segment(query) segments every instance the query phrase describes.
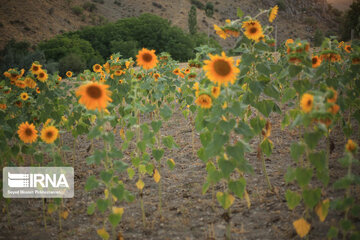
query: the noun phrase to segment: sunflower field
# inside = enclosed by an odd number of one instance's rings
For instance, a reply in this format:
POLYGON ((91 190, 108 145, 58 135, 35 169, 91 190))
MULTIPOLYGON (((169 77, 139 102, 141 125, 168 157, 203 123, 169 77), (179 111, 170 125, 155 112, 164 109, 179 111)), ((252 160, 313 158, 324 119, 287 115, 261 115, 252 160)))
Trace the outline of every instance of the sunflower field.
POLYGON ((0 84, 0 161, 2 168, 9 166, 73 166, 75 171, 75 196, 71 199, 21 199, 1 198, 0 239, 236 239, 360 239, 360 178, 359 155, 360 91, 360 41, 344 43, 332 38, 326 38, 319 49, 311 47, 309 42, 299 39, 278 43, 272 37, 279 6, 260 11, 256 16, 247 16, 238 8, 238 19, 228 20, 221 26, 214 26, 217 35, 222 38, 238 38, 236 46, 232 51, 239 57, 230 57, 226 53, 212 54, 210 47, 203 47, 194 59, 185 64, 177 62, 167 53, 144 48, 138 51, 136 58, 122 58, 121 53, 115 53, 103 64, 95 64, 92 68, 76 75, 69 70, 63 78, 56 74, 50 74, 36 61, 27 69, 11 68, 2 74, 0 84))

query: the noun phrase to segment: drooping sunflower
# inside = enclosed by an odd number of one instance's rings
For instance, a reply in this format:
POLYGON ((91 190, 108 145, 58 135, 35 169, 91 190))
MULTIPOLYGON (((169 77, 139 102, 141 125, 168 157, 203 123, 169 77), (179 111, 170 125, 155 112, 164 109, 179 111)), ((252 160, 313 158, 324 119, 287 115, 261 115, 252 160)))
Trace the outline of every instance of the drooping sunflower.
POLYGON ((38 132, 33 124, 30 124, 27 122, 23 123, 21 123, 19 127, 17 132, 20 139, 25 143, 30 143, 35 142, 38 136, 37 134, 38 132))
POLYGON ((242 26, 244 29, 245 27, 245 31, 244 33, 247 38, 255 41, 259 41, 259 38, 263 36, 263 32, 261 24, 258 21, 254 20, 248 20, 250 21, 245 21, 242 26))
POLYGON ((26 85, 26 86, 33 89, 34 88, 35 88, 37 84, 36 83, 32 78, 28 77, 27 78, 26 77, 24 81, 26 85))
POLYGON ((40 89, 38 88, 36 88, 36 93, 40 94, 38 93, 40 93, 40 89))
POLYGON ((96 72, 101 72, 102 70, 102 66, 99 64, 95 64, 93 67, 93 71, 96 72))
POLYGON ((35 63, 32 63, 32 65, 30 69, 30 70, 32 73, 33 74, 37 75, 42 71, 41 67, 43 66, 35 63))
POLYGON ((267 138, 270 137, 272 128, 272 125, 270 121, 268 119, 266 123, 266 124, 263 130, 262 131, 262 135, 265 137, 263 138, 267 138))
POLYGON ((121 76, 123 73, 123 71, 121 70, 116 70, 114 73, 115 76, 121 76))
POLYGON ((40 71, 37 77, 38 80, 42 82, 44 82, 48 79, 48 75, 45 71, 41 70, 41 73, 40 71))
POLYGON ((353 50, 352 49, 350 45, 346 45, 345 44, 344 49, 347 53, 349 53, 353 50))
POLYGON ((214 24, 214 30, 215 30, 217 35, 222 38, 225 39, 229 36, 228 35, 223 29, 218 26, 219 25, 214 24))
POLYGON ((275 6, 270 10, 269 17, 269 21, 270 23, 273 22, 277 15, 279 7, 277 5, 275 6))
POLYGON ((235 82, 236 78, 240 71, 237 67, 234 66, 234 61, 232 57, 227 57, 223 51, 221 55, 221 56, 217 55, 213 55, 209 54, 210 58, 210 60, 206 60, 204 61, 205 65, 204 64, 203 68, 206 73, 206 75, 209 79, 211 81, 220 86, 223 83, 226 87, 229 83, 233 84, 235 82))
POLYGON ((157 80, 158 82, 159 77, 160 79, 160 74, 159 73, 155 73, 153 76, 156 82, 157 80))
POLYGON ((26 83, 24 81, 20 80, 16 80, 15 83, 16 86, 23 89, 26 88, 26 83))
POLYGON ((336 104, 332 105, 328 110, 328 112, 333 113, 331 114, 336 115, 340 109, 340 106, 336 104))
POLYGON ((53 126, 47 126, 49 127, 44 127, 41 132, 41 139, 48 144, 50 144, 54 142, 57 139, 58 135, 59 132, 57 128, 53 126))
POLYGON ((155 50, 149 50, 145 48, 143 48, 143 49, 139 51, 137 57, 136 55, 137 60, 137 64, 143 68, 148 70, 153 68, 157 65, 158 61, 157 57, 155 54, 155 50))
POLYGON ((290 46, 288 45, 294 43, 294 40, 292 39, 287 39, 285 43, 285 46, 288 47, 290 46))
POLYGON ((327 99, 327 102, 330 103, 335 103, 337 100, 338 95, 336 90, 335 89, 331 87, 330 89, 329 87, 330 95, 327 99))
POLYGON ((312 68, 316 68, 320 66, 321 64, 321 59, 317 56, 313 56, 312 59, 312 68))
POLYGON ((27 93, 25 92, 24 92, 20 94, 20 98, 24 101, 26 101, 29 97, 27 93))
POLYGON ((350 139, 349 139, 345 147, 347 151, 352 152, 354 152, 356 150, 357 146, 355 142, 350 139))
POLYGON ((110 85, 106 85, 95 82, 92 82, 87 84, 80 86, 76 92, 76 96, 80 96, 79 103, 85 105, 85 107, 89 110, 93 110, 97 109, 100 111, 104 110, 109 102, 113 101, 110 97, 111 93, 108 89, 110 85))
POLYGON ((313 102, 314 98, 313 95, 306 93, 304 94, 303 94, 300 102, 300 106, 302 110, 306 113, 308 113, 312 110, 313 106, 313 102))
POLYGON ((201 94, 195 101, 195 103, 201 107, 202 108, 207 109, 211 108, 212 104, 212 100, 210 96, 206 94, 201 94))
POLYGON ((215 99, 219 97, 220 93, 220 87, 213 86, 211 90, 211 92, 213 96, 215 99))
POLYGON ((58 75, 58 76, 57 80, 60 81, 62 81, 62 77, 58 75))
POLYGON ((66 74, 66 75, 68 78, 72 77, 73 73, 71 71, 67 71, 66 74))

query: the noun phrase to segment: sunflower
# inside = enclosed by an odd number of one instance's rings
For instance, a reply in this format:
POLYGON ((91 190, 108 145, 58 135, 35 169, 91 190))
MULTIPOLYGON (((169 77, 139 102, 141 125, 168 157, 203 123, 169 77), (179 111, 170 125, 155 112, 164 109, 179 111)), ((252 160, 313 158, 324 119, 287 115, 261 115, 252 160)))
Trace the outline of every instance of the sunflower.
POLYGON ((30 72, 31 70, 32 74, 37 75, 42 71, 41 67, 43 66, 35 63, 32 63, 32 65, 30 69, 30 72))
POLYGON ((328 112, 333 113, 331 114, 336 115, 340 109, 339 105, 335 104, 331 106, 328 110, 328 112))
POLYGON ((255 41, 259 41, 259 38, 263 36, 263 34, 262 27, 258 21, 250 20, 243 23, 242 27, 245 28, 245 32, 244 33, 247 38, 255 41))
POLYGON ((347 53, 349 53, 353 50, 352 49, 350 45, 346 45, 345 44, 344 49, 347 53))
POLYGON ((232 85, 235 81, 237 76, 240 71, 239 69, 234 66, 234 62, 232 57, 226 57, 225 53, 223 51, 221 56, 217 55, 213 55, 209 54, 210 58, 210 60, 205 60, 204 63, 207 64, 203 66, 204 71, 206 71, 206 75, 209 79, 211 81, 218 85, 224 84, 226 87, 230 81, 232 85))
POLYGON ((126 68, 130 68, 129 67, 131 63, 128 61, 126 61, 125 64, 126 68))
POLYGON ((32 78, 28 77, 27 78, 26 77, 24 81, 26 85, 26 86, 33 89, 34 88, 35 88, 37 84, 36 83, 32 78))
POLYGON ((302 110, 306 113, 308 113, 312 110, 313 106, 313 97, 314 99, 313 95, 306 93, 302 96, 300 103, 300 106, 302 110))
POLYGON ((73 73, 71 71, 67 71, 66 74, 66 75, 68 78, 72 77, 73 73))
POLYGON ((321 59, 317 56, 313 56, 312 59, 312 68, 316 68, 320 66, 321 64, 321 59))
POLYGON ((21 123, 19 127, 17 132, 19 136, 20 139, 25 143, 30 143, 35 142, 38 136, 37 135, 38 131, 36 130, 34 125, 27 122, 23 123, 21 123))
POLYGON ((41 73, 40 71, 37 77, 38 80, 42 82, 44 82, 48 79, 48 75, 45 71, 41 70, 41 73))
POLYGON ((288 47, 290 46, 288 45, 294 43, 294 40, 292 39, 287 39, 285 43, 285 46, 288 47))
POLYGON ((189 73, 188 78, 190 79, 192 79, 196 78, 197 74, 192 72, 193 73, 189 73))
POLYGON ((96 72, 101 72, 102 70, 102 66, 99 64, 95 64, 93 67, 93 71, 96 72))
POLYGON ((49 144, 53 143, 57 138, 59 132, 57 128, 53 126, 48 126, 50 127, 44 127, 41 132, 41 139, 45 142, 49 144))
POLYGON ((158 82, 159 77, 160 79, 160 74, 159 73, 155 73, 153 76, 156 82, 157 80, 158 82))
POLYGON ((58 75, 58 76, 57 80, 60 81, 62 81, 62 77, 58 75))
POLYGON ((337 91, 332 88, 329 88, 330 93, 330 97, 327 98, 327 102, 330 103, 335 103, 337 101, 337 97, 338 97, 337 91))
POLYGON ((145 48, 143 48, 143 49, 139 51, 137 57, 136 55, 137 60, 137 64, 147 70, 150 69, 154 68, 157 64, 158 62, 157 57, 155 54, 155 50, 149 50, 145 48))
POLYGON ((225 39, 228 37, 227 33, 221 28, 215 24, 214 25, 214 30, 215 30, 217 35, 222 38, 225 39))
POLYGON ((85 107, 89 110, 93 110, 97 109, 100 111, 105 109, 109 101, 111 102, 113 100, 110 98, 111 92, 106 88, 109 88, 109 85, 100 84, 96 82, 92 82, 87 84, 80 86, 76 92, 76 96, 80 96, 79 103, 85 105, 85 107))
POLYGON ((16 86, 23 89, 26 87, 26 83, 24 81, 20 80, 16 80, 15 83, 16 86))
POLYGON ((0 109, 5 110, 6 110, 7 106, 6 104, 0 104, 0 109))
POLYGON ((277 15, 279 7, 277 5, 275 6, 270 10, 269 17, 269 21, 270 23, 273 22, 277 15))
POLYGON ((17 101, 14 103, 18 106, 17 107, 21 108, 22 106, 22 102, 21 101, 17 101))
POLYGON ((350 139, 349 139, 345 147, 346 147, 346 150, 350 152, 354 152, 355 151, 357 147, 356 143, 350 139))
POLYGON ((25 92, 24 92, 20 94, 20 98, 24 101, 26 101, 29 97, 27 93, 25 92))
POLYGON ((213 96, 215 99, 219 97, 220 93, 220 87, 213 86, 211 90, 211 92, 213 96))
POLYGON ((195 100, 196 101, 194 102, 202 108, 208 109, 211 108, 212 104, 212 100, 210 96, 206 94, 202 94, 195 100))
POLYGON ((121 70, 116 70, 114 73, 115 76, 121 76, 123 73, 123 71, 121 70))
POLYGON ((173 70, 173 72, 176 76, 177 75, 180 73, 180 69, 178 68, 177 68, 173 70))
POLYGON ((40 94, 38 93, 40 93, 40 89, 38 88, 36 88, 36 93, 40 94))

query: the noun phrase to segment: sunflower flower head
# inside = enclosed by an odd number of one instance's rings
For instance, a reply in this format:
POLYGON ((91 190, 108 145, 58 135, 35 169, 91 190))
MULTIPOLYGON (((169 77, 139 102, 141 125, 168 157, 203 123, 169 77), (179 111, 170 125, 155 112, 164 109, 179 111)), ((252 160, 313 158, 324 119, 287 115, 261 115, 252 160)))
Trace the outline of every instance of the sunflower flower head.
POLYGON ((270 10, 269 17, 269 21, 270 23, 274 21, 277 15, 279 7, 277 5, 275 6, 270 10))
POLYGON ((353 141, 350 139, 349 139, 345 146, 346 150, 350 152, 355 152, 357 148, 357 144, 353 141))
POLYGON ((303 112, 308 113, 312 110, 313 106, 313 103, 314 99, 313 95, 306 93, 302 95, 300 102, 300 106, 303 112))
POLYGON ((214 86, 211 88, 211 93, 212 95, 215 99, 219 97, 220 93, 220 87, 214 86))
POLYGON ((316 68, 320 66, 321 64, 321 59, 317 56, 313 56, 312 59, 312 68, 316 68))
POLYGON ((228 87, 228 83, 234 84, 233 83, 235 82, 236 78, 240 71, 235 65, 234 67, 234 62, 233 58, 229 57, 226 56, 224 52, 223 51, 221 55, 213 55, 209 54, 210 58, 210 60, 206 60, 204 61, 205 65, 204 64, 203 68, 206 73, 206 75, 209 79, 211 81, 217 85, 219 85, 223 84, 228 87))
POLYGON ((137 57, 136 55, 137 60, 137 64, 146 70, 154 68, 157 65, 158 61, 157 57, 155 54, 155 50, 149 50, 145 48, 143 48, 143 49, 139 51, 137 57))
POLYGON ((247 38, 251 40, 258 41, 263 36, 263 32, 261 24, 256 20, 251 20, 243 22, 242 27, 245 28, 245 32, 244 33, 247 38))
POLYGON ((85 105, 85 107, 89 110, 93 110, 97 109, 100 111, 104 110, 109 102, 112 102, 112 99, 110 97, 111 93, 108 89, 110 85, 106 85, 95 82, 91 82, 84 85, 80 86, 76 92, 76 96, 80 96, 79 103, 85 105))
POLYGON ((99 64, 95 64, 93 67, 93 71, 98 73, 102 71, 102 66, 99 64))
POLYGON ((48 144, 50 144, 54 142, 58 137, 59 132, 57 128, 53 126, 46 126, 48 127, 44 127, 41 132, 41 139, 48 144))
POLYGON ((45 71, 41 70, 37 76, 37 79, 42 82, 44 82, 48 79, 48 75, 45 71))
POLYGON ((27 93, 25 92, 24 92, 20 94, 20 98, 24 101, 26 101, 29 97, 27 93))
POLYGON ((73 73, 71 71, 67 71, 66 74, 66 75, 68 78, 72 77, 73 73))
POLYGON ((207 109, 211 108, 212 106, 212 100, 210 96, 206 94, 203 94, 199 95, 197 99, 195 101, 196 104, 202 108, 207 109))
POLYGON ((20 139, 25 143, 31 143, 35 142, 38 136, 37 134, 38 132, 35 128, 35 127, 32 123, 30 124, 27 122, 23 123, 21 123, 19 127, 17 132, 20 139))
POLYGON ((42 68, 42 65, 34 63, 33 62, 31 67, 30 68, 30 72, 31 70, 32 74, 37 75, 42 71, 41 66, 42 68))

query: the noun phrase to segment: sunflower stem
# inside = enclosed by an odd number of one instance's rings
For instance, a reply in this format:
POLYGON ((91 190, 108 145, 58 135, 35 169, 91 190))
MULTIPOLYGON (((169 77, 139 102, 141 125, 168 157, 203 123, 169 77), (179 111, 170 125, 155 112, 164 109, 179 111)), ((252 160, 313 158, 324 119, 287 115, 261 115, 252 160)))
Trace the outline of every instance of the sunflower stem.
POLYGON ((268 176, 266 168, 265 161, 261 147, 261 144, 262 138, 260 133, 259 137, 259 141, 260 139, 258 148, 259 150, 259 155, 261 162, 262 166, 262 170, 265 176, 269 189, 272 190, 272 186, 268 176))

